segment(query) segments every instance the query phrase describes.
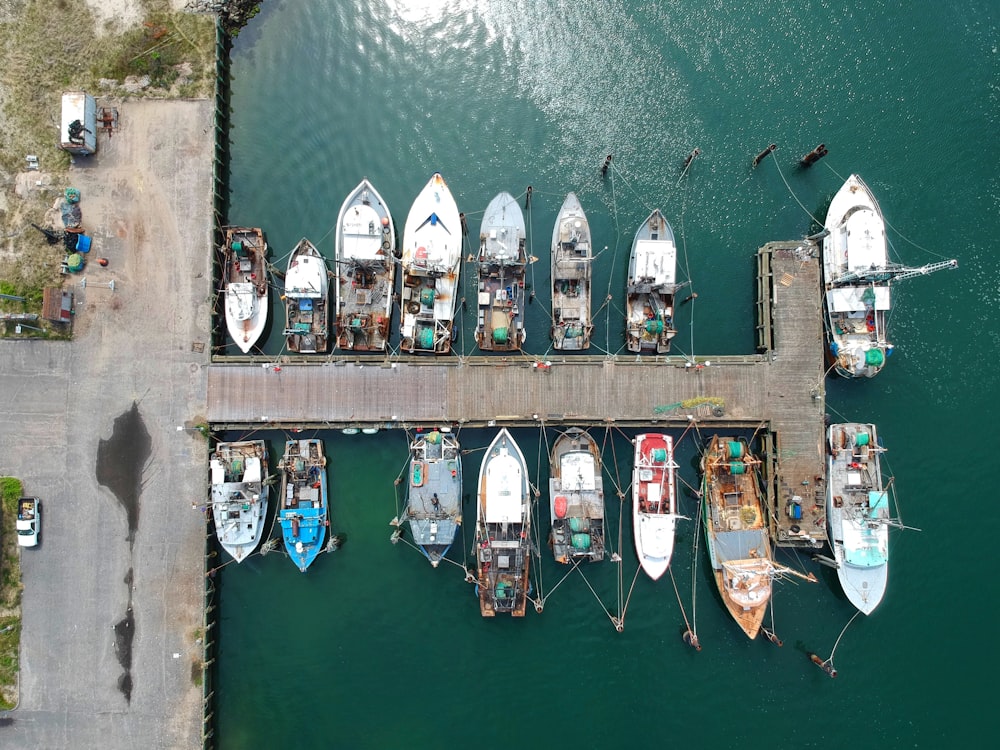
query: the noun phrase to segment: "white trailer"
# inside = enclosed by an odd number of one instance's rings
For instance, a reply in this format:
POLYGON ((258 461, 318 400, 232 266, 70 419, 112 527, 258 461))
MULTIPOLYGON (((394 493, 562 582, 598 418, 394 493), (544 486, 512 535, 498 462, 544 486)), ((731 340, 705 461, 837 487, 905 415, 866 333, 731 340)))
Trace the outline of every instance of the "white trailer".
POLYGON ((60 148, 74 155, 90 155, 97 152, 97 110, 95 98, 82 91, 65 92, 62 97, 62 108, 60 138, 60 148))

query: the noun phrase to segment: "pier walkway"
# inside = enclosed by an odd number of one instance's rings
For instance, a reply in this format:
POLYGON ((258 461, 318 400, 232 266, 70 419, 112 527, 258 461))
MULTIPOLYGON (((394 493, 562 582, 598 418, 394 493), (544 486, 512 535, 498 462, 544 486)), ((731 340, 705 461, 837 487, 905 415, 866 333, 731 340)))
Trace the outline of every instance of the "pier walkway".
POLYGON ((758 252, 758 354, 722 357, 570 357, 536 360, 520 355, 504 358, 447 358, 399 357, 366 359, 331 356, 310 364, 229 364, 217 361, 208 368, 208 420, 216 429, 330 427, 366 427, 394 428, 449 423, 471 426, 600 425, 685 427, 695 418, 703 433, 736 428, 761 428, 772 460, 766 461, 773 530, 777 544, 817 546, 824 540, 822 495, 824 410, 822 326, 818 252, 812 243, 770 243, 758 252), (789 514, 794 503, 801 509, 801 519, 789 514))

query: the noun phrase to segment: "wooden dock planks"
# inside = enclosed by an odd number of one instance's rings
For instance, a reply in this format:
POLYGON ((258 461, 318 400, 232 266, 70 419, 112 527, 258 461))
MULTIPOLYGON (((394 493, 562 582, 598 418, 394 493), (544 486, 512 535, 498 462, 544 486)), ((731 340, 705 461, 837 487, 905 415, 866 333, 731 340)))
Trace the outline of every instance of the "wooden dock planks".
POLYGON ((208 369, 208 421, 214 425, 236 427, 366 426, 395 427, 448 423, 472 425, 598 424, 686 426, 693 415, 705 435, 726 427, 766 425, 777 462, 768 483, 772 533, 779 545, 818 546, 825 539, 822 477, 824 473, 824 372, 819 260, 813 243, 770 243, 759 251, 758 343, 773 347, 756 355, 729 357, 643 357, 563 356, 543 361, 519 354, 504 358, 414 357, 347 361, 328 358, 306 364, 212 364, 208 369), (790 511, 797 503, 803 517, 793 518, 790 511))

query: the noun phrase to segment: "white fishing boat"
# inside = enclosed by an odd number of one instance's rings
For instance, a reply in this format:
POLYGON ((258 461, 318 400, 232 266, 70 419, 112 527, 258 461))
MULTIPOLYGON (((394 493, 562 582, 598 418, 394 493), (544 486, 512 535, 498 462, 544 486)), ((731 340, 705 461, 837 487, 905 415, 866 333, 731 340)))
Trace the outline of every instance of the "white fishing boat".
POLYGON ((267 246, 261 228, 225 227, 224 232, 224 243, 221 249, 221 261, 225 300, 225 314, 228 332, 233 341, 243 353, 248 353, 261 336, 267 323, 269 291, 266 273, 267 246))
POLYGON ((635 436, 632 484, 633 497, 632 518, 635 547, 641 568, 655 581, 668 570, 673 551, 676 521, 678 517, 675 483, 675 471, 677 467, 673 459, 673 445, 671 436, 658 433, 648 433, 635 436))
POLYGON ((368 180, 364 179, 348 196, 341 207, 337 222, 336 246, 337 282, 335 286, 337 346, 343 350, 368 351, 384 351, 388 342, 394 292, 396 236, 391 214, 382 197, 368 180))
POLYGON ((302 238, 291 253, 285 278, 286 322, 285 333, 288 351, 299 353, 322 353, 327 351, 329 342, 329 272, 325 260, 315 246, 308 239, 302 238))
POLYGON ((879 444, 875 424, 844 423, 831 425, 828 429, 827 530, 841 586, 850 602, 865 615, 870 614, 881 601, 886 591, 889 559, 888 528, 891 523, 888 491, 883 485, 879 455, 884 451, 879 444))
POLYGON ((477 552, 477 589, 482 617, 493 617, 498 612, 522 618, 525 613, 529 587, 531 506, 527 467, 523 454, 506 429, 502 429, 487 449, 480 470, 477 498, 477 520, 474 546, 477 552))
POLYGON ((584 429, 570 428, 557 437, 551 449, 549 490, 551 527, 550 544, 556 563, 574 563, 580 561, 602 561, 605 553, 605 507, 603 489, 602 464, 600 450, 595 440, 584 429))
POLYGON ((263 441, 220 442, 210 458, 211 504, 212 515, 218 541, 237 563, 241 562, 255 550, 260 542, 267 512, 269 494, 267 449, 263 441))
POLYGON ((827 212, 823 242, 825 321, 829 349, 835 371, 841 376, 850 378, 874 377, 882 368, 894 349, 888 338, 887 327, 891 306, 891 282, 957 267, 957 261, 950 260, 913 268, 890 262, 882 212, 871 191, 858 175, 852 174, 834 197, 827 212))
POLYGON ((550 333, 554 348, 560 350, 584 350, 589 348, 592 330, 591 307, 592 244, 589 223, 576 195, 570 191, 562 204, 553 230, 551 258, 552 300, 552 325, 550 333))
POLYGON ((629 263, 626 302, 627 350, 638 353, 645 352, 664 354, 670 352, 671 340, 676 334, 674 323, 675 293, 688 282, 678 283, 676 270, 677 260, 677 249, 672 228, 657 208, 650 215, 639 228, 633 240, 629 263))
POLYGON ((452 343, 462 248, 462 227, 457 205, 442 176, 436 172, 413 203, 404 226, 402 257, 401 322, 400 329, 402 350, 410 353, 419 352, 446 354, 450 352, 452 343))
POLYGON ((494 198, 486 208, 481 226, 479 251, 477 259, 478 281, 478 306, 476 336, 478 348, 488 351, 520 351, 525 339, 524 314, 525 295, 524 290, 525 271, 527 260, 525 248, 526 232, 523 212, 513 196, 503 191, 494 198))

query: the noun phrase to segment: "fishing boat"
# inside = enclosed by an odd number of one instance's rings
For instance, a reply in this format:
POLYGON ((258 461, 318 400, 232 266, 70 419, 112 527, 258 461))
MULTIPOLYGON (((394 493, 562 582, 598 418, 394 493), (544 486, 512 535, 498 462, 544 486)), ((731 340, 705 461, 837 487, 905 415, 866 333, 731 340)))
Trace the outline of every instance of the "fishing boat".
POLYGON ((322 441, 317 439, 287 440, 284 455, 279 465, 281 472, 281 502, 279 520, 287 553, 300 571, 305 572, 324 546, 328 523, 328 505, 326 475, 326 462, 322 441))
POLYGON ((771 545, 765 521, 758 477, 760 461, 750 454, 746 441, 742 439, 713 436, 702 459, 703 484, 702 488, 703 520, 707 545, 716 583, 725 606, 749 638, 754 639, 760 631, 771 595, 774 570, 771 545))
POLYGON ((773 581, 790 575, 811 582, 818 581, 812 573, 804 574, 776 563, 773 558, 761 494, 760 460, 752 455, 745 439, 716 436, 711 438, 701 460, 702 478, 702 514, 708 550, 717 586, 725 606, 747 636, 753 640, 760 630, 772 593, 773 581))
POLYGON ((225 301, 225 313, 228 332, 236 345, 244 353, 248 353, 261 336, 268 321, 268 287, 266 273, 267 246, 261 228, 231 227, 224 228, 224 243, 221 251, 225 301))
POLYGON ((858 175, 852 174, 835 195, 827 212, 823 242, 825 321, 829 350, 837 374, 848 378, 871 377, 880 372, 894 348, 888 341, 887 325, 891 308, 890 283, 958 266, 955 260, 942 261, 915 268, 889 262, 884 217, 872 192, 858 175))
POLYGON ((865 615, 870 614, 881 601, 886 591, 888 570, 888 527, 892 522, 890 518, 888 492, 883 486, 879 456, 883 451, 879 444, 875 424, 844 423, 831 425, 828 429, 827 528, 839 580, 848 600, 865 615))
POLYGON ((237 563, 241 562, 255 550, 260 542, 267 512, 269 494, 267 449, 263 441, 220 442, 210 458, 212 516, 218 540, 223 549, 230 554, 237 563))
POLYGON ((462 244, 461 221, 456 203, 442 176, 436 172, 413 203, 404 226, 402 255, 401 326, 401 349, 410 353, 423 352, 446 355, 451 349, 454 327, 462 244))
POLYGON ((525 250, 526 232, 523 214, 519 205, 509 193, 503 191, 491 201, 485 211, 481 226, 479 251, 477 259, 478 279, 478 308, 476 338, 479 349, 487 351, 517 351, 521 349, 526 335, 524 324, 524 283, 527 258, 525 250))
POLYGON ((654 580, 660 579, 669 566, 673 551, 677 509, 675 482, 675 471, 677 467, 673 459, 672 437, 659 433, 647 433, 635 436, 632 484, 633 503, 632 516, 634 541, 641 568, 654 580))
POLYGON ((482 617, 493 617, 497 613, 508 613, 515 617, 523 617, 526 609, 530 558, 530 527, 531 517, 529 487, 526 464, 523 454, 506 429, 502 429, 487 449, 479 474, 475 544, 477 552, 477 589, 482 617))
POLYGON ((414 542, 435 568, 445 557, 453 542, 462 521, 462 466, 459 442, 456 436, 447 430, 434 430, 425 434, 417 435, 410 445, 409 483, 406 504, 401 520, 407 520, 414 542))
POLYGON ((577 428, 570 428, 557 437, 551 449, 549 490, 551 523, 550 544, 555 560, 560 563, 575 563, 579 561, 602 561, 605 553, 604 502, 601 455, 598 445, 587 431, 577 428))
POLYGON ((285 278, 286 322, 285 334, 289 351, 299 353, 322 353, 327 351, 329 340, 329 272, 325 260, 315 246, 307 238, 302 238, 291 253, 285 278))
POLYGON ((553 230, 551 260, 552 296, 552 319, 551 336, 554 348, 560 350, 584 350, 589 348, 592 328, 590 309, 592 252, 589 224, 577 196, 570 192, 562 204, 553 230))
POLYGON ((384 351, 388 341, 394 291, 396 236, 391 214, 380 194, 368 180, 364 179, 346 198, 338 214, 336 241, 337 282, 335 286, 337 345, 341 350, 370 351, 384 351))
POLYGON ((688 282, 678 284, 676 271, 677 249, 672 228, 657 208, 649 216, 639 228, 633 240, 629 263, 626 302, 627 350, 638 353, 651 352, 664 355, 670 351, 671 341, 676 334, 674 323, 675 293, 688 282))

